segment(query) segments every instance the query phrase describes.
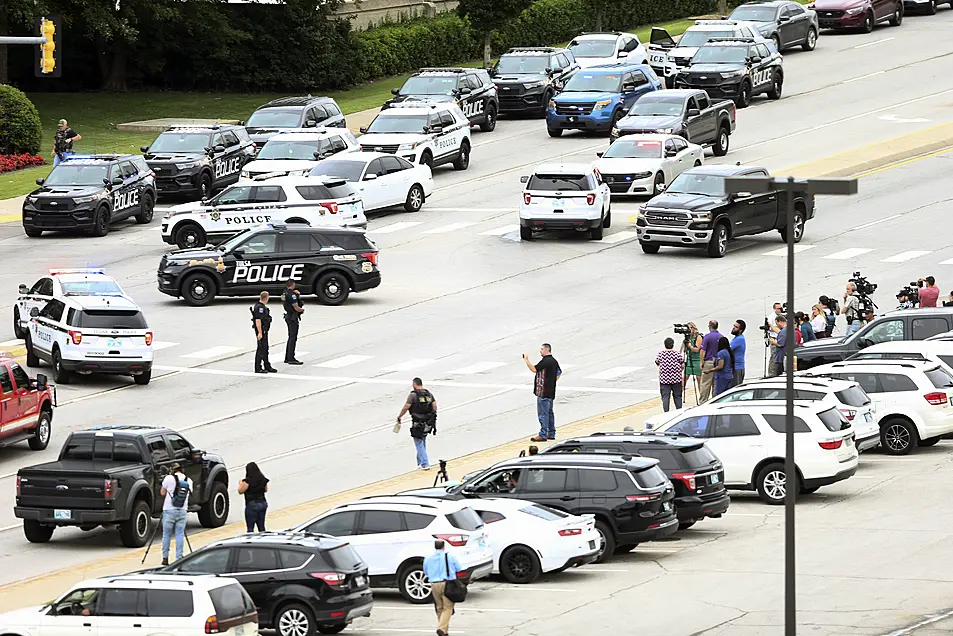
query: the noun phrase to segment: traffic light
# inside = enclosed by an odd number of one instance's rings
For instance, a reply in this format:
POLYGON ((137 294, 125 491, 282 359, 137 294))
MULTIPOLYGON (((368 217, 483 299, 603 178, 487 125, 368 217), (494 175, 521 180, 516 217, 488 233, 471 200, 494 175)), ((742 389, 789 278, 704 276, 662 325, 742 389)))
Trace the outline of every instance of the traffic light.
POLYGON ((36 59, 36 77, 61 77, 61 67, 60 52, 61 24, 58 16, 51 16, 36 18, 36 34, 41 37, 45 37, 47 41, 38 45, 36 59))

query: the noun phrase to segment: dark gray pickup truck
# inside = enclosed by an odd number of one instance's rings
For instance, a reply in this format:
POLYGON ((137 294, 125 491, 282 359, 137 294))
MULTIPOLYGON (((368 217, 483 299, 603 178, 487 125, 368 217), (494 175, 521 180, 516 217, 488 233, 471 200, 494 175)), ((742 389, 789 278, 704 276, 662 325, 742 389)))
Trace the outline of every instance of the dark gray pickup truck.
POLYGON ((72 433, 61 450, 57 461, 24 468, 18 471, 15 516, 22 519, 25 537, 32 543, 44 543, 50 540, 56 527, 75 526, 88 531, 100 526, 117 526, 123 544, 128 547, 142 547, 149 539, 153 519, 161 516, 164 499, 160 492, 162 479, 176 462, 193 482, 194 489, 189 498, 189 512, 197 512, 202 526, 219 527, 226 522, 229 510, 227 469, 221 457, 195 449, 179 434, 169 429, 141 426, 102 426, 72 433))
POLYGON ((686 89, 674 89, 648 93, 641 96, 624 117, 619 120, 610 132, 610 142, 626 135, 645 133, 677 134, 694 144, 711 147, 715 156, 724 156, 728 150, 730 136, 735 130, 735 104, 730 100, 711 100, 704 90, 686 89))

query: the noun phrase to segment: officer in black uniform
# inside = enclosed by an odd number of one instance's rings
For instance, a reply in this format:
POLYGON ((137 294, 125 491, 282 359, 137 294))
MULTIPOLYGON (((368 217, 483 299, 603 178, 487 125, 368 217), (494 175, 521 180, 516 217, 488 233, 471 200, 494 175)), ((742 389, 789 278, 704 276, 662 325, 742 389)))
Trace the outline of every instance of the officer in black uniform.
POLYGON ((286 284, 287 288, 283 295, 284 316, 288 329, 288 338, 287 342, 284 363, 291 365, 302 365, 303 363, 295 358, 295 351, 299 327, 300 319, 304 311, 300 293, 296 290, 295 281, 289 280, 286 284))
POLYGON ((267 291, 261 292, 259 301, 251 308, 253 328, 257 337, 257 347, 255 359, 255 373, 273 373, 278 371, 271 366, 268 357, 269 350, 268 335, 272 319, 270 314, 270 310, 266 306, 269 299, 269 295, 267 291))

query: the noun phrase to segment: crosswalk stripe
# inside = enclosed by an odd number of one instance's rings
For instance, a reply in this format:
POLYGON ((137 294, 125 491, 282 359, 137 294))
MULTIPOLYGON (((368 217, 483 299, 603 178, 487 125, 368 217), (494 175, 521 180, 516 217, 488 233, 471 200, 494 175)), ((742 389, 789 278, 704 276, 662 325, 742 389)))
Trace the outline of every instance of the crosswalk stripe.
POLYGON ((638 234, 633 231, 622 231, 606 236, 604 236, 602 240, 603 243, 608 243, 612 244, 617 243, 630 238, 634 237, 638 234))
POLYGON ((427 366, 435 362, 433 359, 414 359, 406 361, 391 366, 385 367, 382 370, 386 372, 405 371, 413 370, 427 366))
POLYGON ((827 255, 821 258, 835 260, 848 260, 873 251, 873 249, 865 248, 850 248, 827 255))
POLYGON ((902 252, 893 256, 881 260, 880 262, 889 263, 899 263, 930 254, 933 251, 924 251, 912 250, 910 251, 902 252))
POLYGON ((314 365, 315 367, 337 369, 356 364, 371 359, 373 356, 359 355, 346 355, 338 358, 325 361, 314 365))
POLYGON ((24 341, 17 339, 13 339, 15 340, 11 340, 0 342, 0 347, 12 347, 24 345, 24 341))
POLYGON ((368 234, 387 234, 410 228, 421 224, 423 222, 404 221, 406 222, 398 222, 383 226, 383 227, 373 229, 366 232, 368 234))
MULTIPOLYGON (((762 256, 779 256, 783 257, 787 255, 787 246, 767 252, 763 253, 762 256)), ((798 244, 794 246, 794 252, 797 253, 812 249, 816 247, 815 245, 798 244)))
POLYGON ((468 375, 482 373, 505 365, 504 363, 496 362, 479 362, 474 364, 448 372, 449 374, 458 375, 468 375))
POLYGON ((622 376, 630 374, 643 368, 644 367, 634 367, 620 366, 618 367, 614 367, 598 373, 586 376, 586 379, 601 380, 608 380, 615 379, 622 376))
POLYGON ((941 265, 948 265, 953 264, 953 259, 949 259, 938 263, 941 265))
POLYGON ((164 341, 154 340, 152 344, 153 351, 156 351, 176 346, 180 343, 170 342, 164 341))
POLYGON ((468 227, 473 225, 476 223, 468 222, 457 222, 431 229, 423 232, 423 234, 438 234, 447 233, 468 227))
POLYGON ((508 225, 497 228, 480 233, 481 235, 488 236, 501 236, 519 230, 520 226, 517 224, 511 224, 513 225, 508 225))
POLYGON ((239 347, 227 346, 217 346, 184 355, 181 357, 196 359, 208 359, 241 350, 239 347))

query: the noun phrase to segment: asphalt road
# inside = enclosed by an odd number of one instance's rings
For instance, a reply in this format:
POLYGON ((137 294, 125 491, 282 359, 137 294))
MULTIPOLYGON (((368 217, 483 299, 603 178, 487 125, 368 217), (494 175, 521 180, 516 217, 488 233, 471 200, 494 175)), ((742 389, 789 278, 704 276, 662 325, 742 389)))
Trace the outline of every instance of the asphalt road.
MULTIPOLYGON (((639 202, 614 202, 612 227, 600 243, 553 233, 529 244, 517 239, 519 176, 544 159, 594 159, 606 139, 573 135, 551 140, 539 120, 503 120, 493 134, 475 133, 471 167, 464 173, 438 168, 436 192, 420 213, 372 217, 369 230, 381 249, 382 286, 333 309, 308 302, 298 347, 304 367, 280 365, 284 326, 276 319, 272 355, 282 373, 265 376, 252 375, 253 344, 246 299, 220 300, 205 308, 192 308, 155 290, 155 267, 164 249, 157 226, 116 226, 106 238, 52 236, 30 241, 14 223, 0 226, 0 315, 10 316, 18 283, 31 283, 50 267, 102 265, 138 300, 157 336, 156 372, 149 387, 135 387, 129 379, 91 378, 61 386, 51 448, 39 454, 17 446, 0 450, 0 585, 121 551, 114 531, 58 530, 48 546, 28 545, 12 512, 16 468, 53 458, 69 430, 107 423, 170 425, 200 447, 223 454, 238 479, 246 462, 256 460, 272 480, 271 506, 286 506, 404 472, 414 466, 413 447, 405 432, 396 437, 390 429, 414 375, 421 375, 440 401, 440 434, 430 440, 431 458, 457 456, 537 431, 530 376, 519 357, 550 341, 565 371, 556 406, 557 425, 655 396, 654 354, 675 322, 746 319, 749 324, 749 375, 758 375, 763 361, 756 325, 784 292, 782 246, 776 233, 734 243, 727 258, 715 262, 694 251, 666 250, 653 257, 640 252, 629 217, 639 202)), ((777 103, 759 99, 739 114, 727 162, 759 163, 775 171, 935 126, 950 119, 953 10, 930 17, 909 17, 901 28, 880 28, 870 35, 822 35, 815 53, 786 52, 784 97, 777 103)), ((932 273, 945 291, 951 285, 943 270, 953 259, 947 233, 953 153, 941 154, 864 177, 857 198, 822 200, 798 250, 798 308, 807 309, 820 294, 838 295, 850 273, 858 269, 882 287, 877 298, 886 309, 896 290, 909 281, 932 273)), ((780 565, 778 514, 747 501, 715 529, 721 545, 676 552, 680 575, 628 592, 634 581, 661 575, 664 566, 634 554, 611 577, 579 587, 579 595, 626 607, 647 594, 676 608, 687 598, 718 618, 731 619, 741 597, 745 620, 775 625, 782 598, 777 577, 780 565), (696 562, 714 568, 695 579, 696 562), (763 568, 762 580, 741 570, 763 568)), ((909 490, 926 491, 916 525, 945 529, 941 502, 930 503, 944 472, 931 473, 928 460, 942 467, 949 447, 941 444, 920 458, 876 463, 872 479, 857 479, 803 505, 810 544, 819 546, 816 568, 874 564, 873 574, 907 579, 909 537, 882 534, 883 528, 910 528, 909 490), (906 472, 908 465, 927 473, 925 480, 906 472), (890 497, 866 489, 890 486, 890 497)), ((834 611, 891 608, 907 597, 911 618, 946 606, 928 590, 907 595, 862 575, 819 585, 810 608, 825 625, 834 611)), ((554 599, 542 586, 489 598, 489 607, 519 609, 515 612, 470 612, 500 627, 536 619, 537 634, 555 633, 558 625, 529 615, 551 615, 554 599)), ((680 611, 664 633, 688 634, 712 627, 680 611)), ((921 554, 923 581, 946 573, 937 555, 921 554)), ((552 585, 572 590, 594 575, 581 571, 552 585)), ((621 627, 612 611, 597 613, 607 627, 621 627)), ((13 339, 9 320, 2 321, 0 342, 13 339)), ((393 614, 410 618, 419 610, 400 609, 393 614)), ((240 515, 241 502, 234 497, 232 519, 240 515)))

